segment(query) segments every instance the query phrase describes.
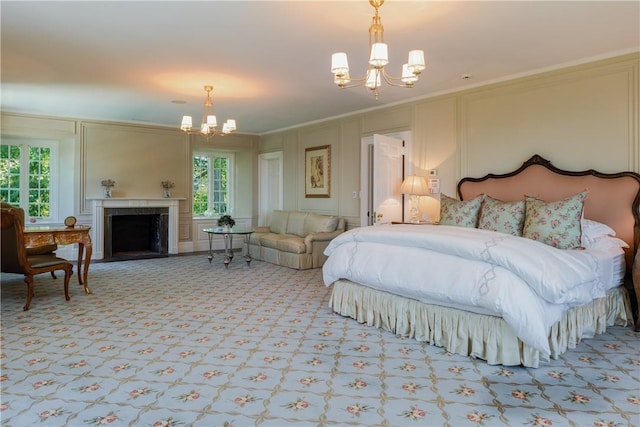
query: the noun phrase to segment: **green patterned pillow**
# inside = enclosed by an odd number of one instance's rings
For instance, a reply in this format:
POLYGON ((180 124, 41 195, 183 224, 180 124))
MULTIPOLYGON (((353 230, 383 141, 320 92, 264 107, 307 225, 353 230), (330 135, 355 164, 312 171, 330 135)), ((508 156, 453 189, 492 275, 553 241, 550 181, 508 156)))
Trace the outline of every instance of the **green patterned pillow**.
POLYGON ((573 249, 581 246, 581 220, 583 212, 584 201, 589 193, 585 191, 571 197, 556 202, 545 202, 530 196, 525 197, 526 210, 523 236, 562 249, 573 249))
POLYGON ((522 236, 525 214, 525 200, 510 202, 505 202, 486 196, 482 203, 478 225, 478 228, 495 231, 517 236, 522 236))
POLYGON ((440 219, 439 223, 442 225, 450 225, 475 228, 477 226, 479 213, 484 195, 481 195, 467 201, 460 201, 442 194, 441 195, 440 200, 441 204, 440 209, 440 219))

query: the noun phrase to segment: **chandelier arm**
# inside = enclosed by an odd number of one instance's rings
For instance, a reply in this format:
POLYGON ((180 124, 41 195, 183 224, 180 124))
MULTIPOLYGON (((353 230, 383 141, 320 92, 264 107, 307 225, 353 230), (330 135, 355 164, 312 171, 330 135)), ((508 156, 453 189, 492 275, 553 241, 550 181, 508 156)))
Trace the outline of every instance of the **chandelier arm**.
POLYGON ((409 83, 403 82, 402 78, 394 77, 390 75, 383 68, 382 73, 381 73, 384 81, 391 86, 397 87, 408 88, 412 88, 413 86, 413 82, 409 83))
POLYGON ((337 85, 341 88, 345 88, 344 89, 348 88, 352 88, 362 86, 366 83, 367 78, 366 77, 358 78, 351 78, 350 76, 350 82, 352 83, 347 84, 337 85))

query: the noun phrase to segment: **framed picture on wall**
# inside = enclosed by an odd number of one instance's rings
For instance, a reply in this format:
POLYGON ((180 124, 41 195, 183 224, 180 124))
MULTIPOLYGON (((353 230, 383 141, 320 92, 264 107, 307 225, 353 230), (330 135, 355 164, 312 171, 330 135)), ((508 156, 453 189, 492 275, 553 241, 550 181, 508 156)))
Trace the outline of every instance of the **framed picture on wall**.
POLYGON ((331 171, 330 164, 331 159, 330 152, 330 145, 307 148, 305 150, 305 197, 310 198, 326 198, 330 197, 330 175, 331 171))

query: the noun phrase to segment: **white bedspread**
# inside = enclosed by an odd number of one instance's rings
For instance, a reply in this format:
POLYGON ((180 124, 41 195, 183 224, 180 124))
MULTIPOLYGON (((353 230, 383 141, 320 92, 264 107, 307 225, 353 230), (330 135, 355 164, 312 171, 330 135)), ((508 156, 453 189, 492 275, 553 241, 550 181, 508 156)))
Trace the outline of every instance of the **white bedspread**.
POLYGON ((600 265, 596 256, 591 252, 582 250, 560 250, 532 240, 484 230, 440 225, 383 225, 353 229, 333 239, 324 253, 329 256, 323 267, 324 283, 329 286, 338 279, 345 279, 380 290, 434 304, 503 317, 522 341, 549 355, 548 334, 550 326, 558 320, 565 308, 583 304, 606 293, 600 278, 600 265))

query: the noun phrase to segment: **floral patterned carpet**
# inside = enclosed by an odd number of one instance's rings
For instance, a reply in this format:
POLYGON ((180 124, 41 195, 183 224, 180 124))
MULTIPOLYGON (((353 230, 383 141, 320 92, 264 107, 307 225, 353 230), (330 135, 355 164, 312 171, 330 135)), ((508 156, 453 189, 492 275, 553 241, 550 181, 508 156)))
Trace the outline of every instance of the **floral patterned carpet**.
POLYGON ((73 275, 70 302, 64 302, 62 281, 45 274, 36 277, 36 293, 30 311, 22 312, 26 288, 20 276, 3 274, 1 289, 1 426, 236 426, 640 426, 640 335, 627 328, 615 327, 597 338, 586 340, 561 358, 537 369, 491 366, 480 360, 448 354, 441 349, 359 324, 331 312, 327 306, 330 290, 322 284, 321 269, 298 271, 257 261, 248 266, 238 257, 226 271, 218 254, 211 265, 204 254, 168 258, 93 264, 90 270, 91 295, 85 295, 73 275))

